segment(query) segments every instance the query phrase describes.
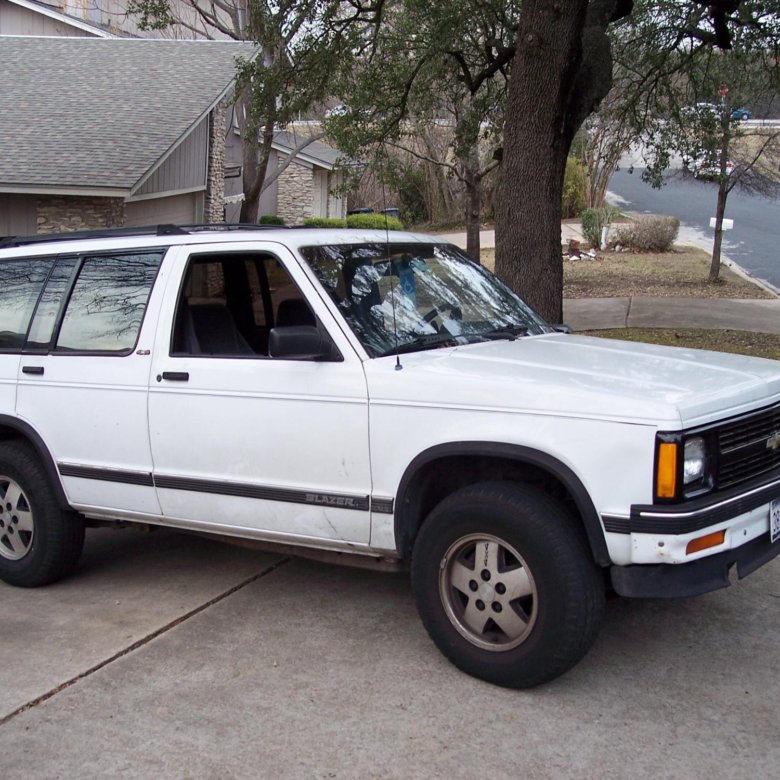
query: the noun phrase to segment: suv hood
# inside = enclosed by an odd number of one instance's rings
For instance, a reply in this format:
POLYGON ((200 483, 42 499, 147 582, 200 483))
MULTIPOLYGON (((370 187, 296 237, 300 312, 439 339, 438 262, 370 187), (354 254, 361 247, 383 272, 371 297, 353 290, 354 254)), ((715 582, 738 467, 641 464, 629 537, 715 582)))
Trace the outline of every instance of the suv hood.
POLYGON ((371 400, 475 407, 602 418, 677 428, 703 424, 723 416, 724 409, 732 416, 780 400, 780 362, 760 358, 572 335, 554 334, 404 354, 399 357, 404 370, 395 372, 395 357, 369 361, 367 368, 371 400))

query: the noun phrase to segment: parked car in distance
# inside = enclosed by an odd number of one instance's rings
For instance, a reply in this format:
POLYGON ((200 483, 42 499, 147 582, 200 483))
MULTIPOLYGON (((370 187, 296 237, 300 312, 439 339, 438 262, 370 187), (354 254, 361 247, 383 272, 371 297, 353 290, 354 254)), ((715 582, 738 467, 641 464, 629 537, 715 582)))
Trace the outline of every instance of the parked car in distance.
MULTIPOLYGON (((548 324, 493 274, 439 238, 399 231, 166 225, 150 228, 5 239, 0 251, 0 581, 27 588, 52 583, 76 569, 87 527, 135 525, 181 529, 253 546, 377 570, 408 570, 421 621, 442 653, 461 670, 497 685, 525 689, 562 675, 584 656, 598 635, 608 587, 626 598, 690 597, 728 586, 732 571, 742 579, 780 554, 780 361, 572 335, 548 324)), ((721 674, 729 675, 729 656, 725 649, 721 674)))
POLYGON ((752 113, 750 110, 743 108, 734 108, 731 113, 732 120, 744 121, 752 119, 752 113))
MULTIPOLYGON (((695 178, 710 181, 717 179, 720 174, 720 163, 718 158, 712 155, 707 154, 703 154, 693 158, 687 158, 683 160, 683 167, 687 169, 695 178)), ((736 168, 735 164, 732 160, 727 160, 726 165, 726 175, 730 176, 736 168)))

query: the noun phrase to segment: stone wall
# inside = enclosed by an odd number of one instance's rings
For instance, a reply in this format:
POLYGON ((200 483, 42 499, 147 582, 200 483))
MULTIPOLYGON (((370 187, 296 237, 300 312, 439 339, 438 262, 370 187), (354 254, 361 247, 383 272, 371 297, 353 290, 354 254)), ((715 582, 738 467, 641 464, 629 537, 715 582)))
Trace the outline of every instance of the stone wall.
POLYGON ((279 177, 278 181, 277 214, 285 220, 285 224, 290 225, 302 224, 304 219, 312 217, 313 210, 313 175, 312 170, 302 165, 292 162, 279 177))
POLYGON ((209 119, 209 150, 207 166, 207 174, 204 207, 204 222, 211 223, 224 221, 225 191, 225 146, 226 124, 226 102, 222 101, 211 113, 209 119))
POLYGON ((37 233, 68 232, 93 228, 120 227, 124 225, 125 215, 125 207, 123 198, 68 196, 37 196, 37 233))

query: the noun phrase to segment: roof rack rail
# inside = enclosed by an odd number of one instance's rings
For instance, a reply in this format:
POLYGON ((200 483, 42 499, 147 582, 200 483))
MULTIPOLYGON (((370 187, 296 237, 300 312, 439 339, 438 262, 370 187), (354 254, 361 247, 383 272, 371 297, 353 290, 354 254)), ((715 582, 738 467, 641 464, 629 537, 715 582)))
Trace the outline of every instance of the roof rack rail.
POLYGON ((286 225, 249 223, 196 223, 194 224, 179 225, 176 226, 189 233, 201 231, 220 231, 243 230, 270 230, 287 229, 286 225))
POLYGON ((34 244, 87 239, 155 235, 159 236, 185 234, 189 232, 174 224, 162 224, 155 226, 147 226, 87 229, 76 231, 40 234, 28 236, 10 236, 0 240, 0 248, 15 247, 34 244))
POLYGON ((39 234, 28 236, 11 236, 0 238, 0 248, 9 248, 50 242, 119 237, 188 235, 200 231, 258 230, 279 229, 285 227, 277 225, 265 225, 249 223, 195 223, 186 225, 164 224, 153 226, 124 227, 110 228, 98 228, 67 232, 39 234))

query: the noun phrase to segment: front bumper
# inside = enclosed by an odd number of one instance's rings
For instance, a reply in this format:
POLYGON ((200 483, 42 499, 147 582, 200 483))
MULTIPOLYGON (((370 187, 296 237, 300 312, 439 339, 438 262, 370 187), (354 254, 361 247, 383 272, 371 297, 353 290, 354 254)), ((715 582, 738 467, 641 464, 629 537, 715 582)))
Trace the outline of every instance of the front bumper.
POLYGON ((736 565, 739 579, 744 578, 780 554, 780 540, 771 544, 769 532, 739 547, 679 565, 662 564, 646 565, 612 566, 610 572, 613 587, 619 595, 629 597, 659 598, 696 596, 731 585, 729 575, 732 566, 736 565))
POLYGON ((625 564, 611 567, 611 578, 616 591, 621 595, 640 597, 692 596, 729 586, 729 570, 736 563, 740 580, 780 553, 780 539, 771 544, 769 529, 769 503, 780 498, 780 475, 776 470, 763 478, 741 486, 737 489, 714 494, 677 505, 633 505, 628 518, 602 517, 607 532, 628 536, 630 552, 625 564), (688 553, 688 544, 713 532, 723 532, 723 541, 715 546, 688 553))

